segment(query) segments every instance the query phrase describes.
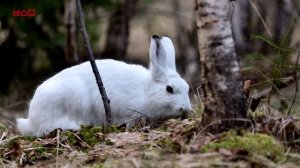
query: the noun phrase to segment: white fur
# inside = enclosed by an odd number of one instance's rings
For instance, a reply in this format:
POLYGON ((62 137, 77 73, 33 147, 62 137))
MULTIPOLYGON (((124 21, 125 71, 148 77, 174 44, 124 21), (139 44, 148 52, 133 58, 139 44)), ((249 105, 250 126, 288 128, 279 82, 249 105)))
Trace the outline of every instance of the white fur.
MULTIPOLYGON (((152 37, 150 47, 150 70, 139 65, 129 64, 122 62, 109 59, 96 61, 97 66, 101 75, 111 105, 112 119, 114 124, 118 124, 127 123, 127 126, 131 127, 135 125, 139 117, 143 114, 153 120, 162 120, 174 117, 178 117, 182 115, 183 111, 188 111, 192 109, 188 95, 189 86, 179 75, 176 71, 175 66, 175 51, 171 40, 167 37, 158 38, 152 37), (166 91, 166 85, 173 87, 174 92, 173 94, 166 91)), ((81 125, 99 125, 106 124, 104 109, 101 97, 89 61, 69 68, 64 70, 42 83, 37 89, 30 103, 28 119, 18 118, 17 123, 18 128, 23 135, 40 136, 57 128, 66 129, 79 129, 81 125)))

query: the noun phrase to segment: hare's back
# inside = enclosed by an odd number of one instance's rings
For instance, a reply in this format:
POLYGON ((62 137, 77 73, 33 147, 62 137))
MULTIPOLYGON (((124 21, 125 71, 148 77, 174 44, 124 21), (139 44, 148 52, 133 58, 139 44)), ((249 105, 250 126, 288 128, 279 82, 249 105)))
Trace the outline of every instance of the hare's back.
POLYGON ((148 70, 144 67, 140 65, 132 64, 128 64, 124 62, 110 59, 106 59, 104 60, 97 60, 97 66, 104 80, 111 80, 109 79, 118 80, 122 80, 124 81, 122 82, 127 82, 123 80, 132 80, 138 81, 141 80, 145 80, 145 78, 149 78, 150 76, 150 74, 148 70))
MULTIPOLYGON (((106 59, 102 60, 96 60, 97 67, 99 71, 103 82, 107 92, 113 94, 128 94, 128 92, 132 92, 131 87, 134 87, 134 90, 138 92, 145 87, 145 83, 151 79, 150 72, 144 67, 140 65, 130 64, 123 62, 110 59, 106 59)), ((37 89, 40 90, 48 90, 50 86, 54 90, 62 90, 66 95, 66 92, 73 93, 69 95, 74 95, 76 92, 79 95, 90 95, 96 93, 95 95, 98 95, 96 82, 91 66, 89 62, 87 62, 68 68, 62 71, 46 81, 37 89)))
MULTIPOLYGON (((124 62, 110 59, 104 59, 102 60, 96 60, 96 64, 101 76, 103 80, 119 79, 126 80, 124 79, 137 80, 143 78, 149 78, 150 74, 148 70, 144 67, 140 65, 132 64, 128 64, 124 62)), ((78 77, 88 81, 88 82, 92 82, 90 80, 94 81, 95 79, 90 62, 87 61, 83 63, 66 69, 57 74, 51 78, 49 79, 52 80, 64 80, 68 78, 71 78, 78 77)))

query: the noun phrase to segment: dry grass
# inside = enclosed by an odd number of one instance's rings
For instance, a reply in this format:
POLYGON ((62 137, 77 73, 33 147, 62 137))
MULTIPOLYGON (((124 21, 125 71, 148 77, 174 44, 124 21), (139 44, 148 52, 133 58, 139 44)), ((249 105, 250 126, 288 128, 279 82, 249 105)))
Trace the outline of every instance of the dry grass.
POLYGON ((252 126, 242 129, 250 133, 258 132, 275 136, 280 144, 284 146, 284 158, 278 161, 272 159, 267 156, 261 155, 240 149, 230 149, 220 148, 203 152, 203 147, 208 144, 220 142, 225 134, 213 135, 206 131, 200 131, 209 128, 199 128, 199 116, 195 115, 188 119, 182 120, 176 120, 172 119, 155 128, 143 127, 136 128, 127 132, 122 128, 114 128, 109 131, 111 133, 103 133, 102 128, 92 127, 84 127, 79 131, 71 131, 63 132, 56 130, 41 138, 22 137, 10 132, 5 128, 0 128, 0 167, 17 167, 21 166, 32 167, 254 167, 298 167, 300 164, 299 146, 300 142, 297 119, 272 118, 265 116, 260 116, 255 119, 249 118, 252 126))

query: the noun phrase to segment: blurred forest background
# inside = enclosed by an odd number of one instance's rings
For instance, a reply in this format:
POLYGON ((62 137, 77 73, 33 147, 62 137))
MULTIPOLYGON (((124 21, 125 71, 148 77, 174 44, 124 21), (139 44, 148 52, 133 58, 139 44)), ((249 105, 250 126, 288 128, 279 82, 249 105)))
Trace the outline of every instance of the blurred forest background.
MULTIPOLYGON (((36 87, 46 79, 65 68, 87 60, 86 53, 83 46, 83 41, 78 29, 77 14, 75 0, 54 1, 46 0, 41 1, 27 0, 1 0, 0 5, 0 107, 7 110, 23 112, 31 98, 36 87), (17 9, 36 9, 36 17, 13 17, 12 12, 17 9)), ((186 79, 190 78, 192 85, 192 90, 196 90, 201 85, 200 76, 199 58, 195 12, 195 0, 189 0, 96 0, 94 1, 82 1, 87 29, 92 46, 94 54, 97 59, 110 58, 121 60, 132 63, 148 64, 148 54, 150 38, 153 34, 170 36, 175 44, 177 56, 177 68, 180 73, 186 79)), ((274 99, 276 109, 288 110, 292 103, 298 79, 297 76, 299 59, 300 31, 300 0, 275 0, 271 1, 261 0, 235 0, 231 4, 233 33, 244 79, 251 79, 253 88, 257 87, 251 95, 255 98, 260 98, 273 90, 277 91, 277 98, 274 99), (248 70, 253 66, 256 70, 248 70), (287 82, 292 78, 292 82, 287 82)), ((299 103, 297 94, 294 105, 299 103)))

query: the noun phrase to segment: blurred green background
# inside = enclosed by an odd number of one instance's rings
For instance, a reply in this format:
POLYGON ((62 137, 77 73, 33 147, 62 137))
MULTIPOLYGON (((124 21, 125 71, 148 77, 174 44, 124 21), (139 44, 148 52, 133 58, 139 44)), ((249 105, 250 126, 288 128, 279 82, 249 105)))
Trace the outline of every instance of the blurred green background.
MULTIPOLYGON (((35 89, 40 83, 61 70, 72 65, 78 64, 87 60, 81 36, 78 29, 78 25, 75 0, 61 0, 55 1, 45 0, 41 1, 35 0, 1 0, 0 5, 0 107, 7 109, 16 108, 20 105, 20 109, 23 113, 35 89), (19 9, 36 9, 36 17, 13 17, 12 12, 19 9)), ((170 36, 175 44, 177 64, 177 68, 180 74, 186 79, 190 78, 193 90, 200 86, 200 73, 196 22, 195 13, 195 0, 96 0, 92 1, 82 1, 87 29, 96 59, 111 58, 121 60, 131 63, 138 63, 148 66, 148 53, 150 37, 154 34, 170 36)), ((273 78, 274 69, 278 64, 285 65, 297 65, 293 70, 297 69, 299 62, 298 56, 300 40, 300 28, 299 24, 300 6, 300 0, 280 0, 276 1, 246 0, 240 0, 231 2, 232 29, 242 69, 249 66, 255 66, 268 77, 273 78), (294 49, 291 53, 281 52, 269 43, 285 48, 294 49), (267 60, 275 60, 275 64, 267 60)), ((266 79, 252 72, 243 73, 245 79, 251 79, 256 84, 266 79)), ((290 69, 280 68, 280 77, 291 77, 290 69)), ((292 95, 294 86, 291 85, 290 91, 283 91, 292 95)))

